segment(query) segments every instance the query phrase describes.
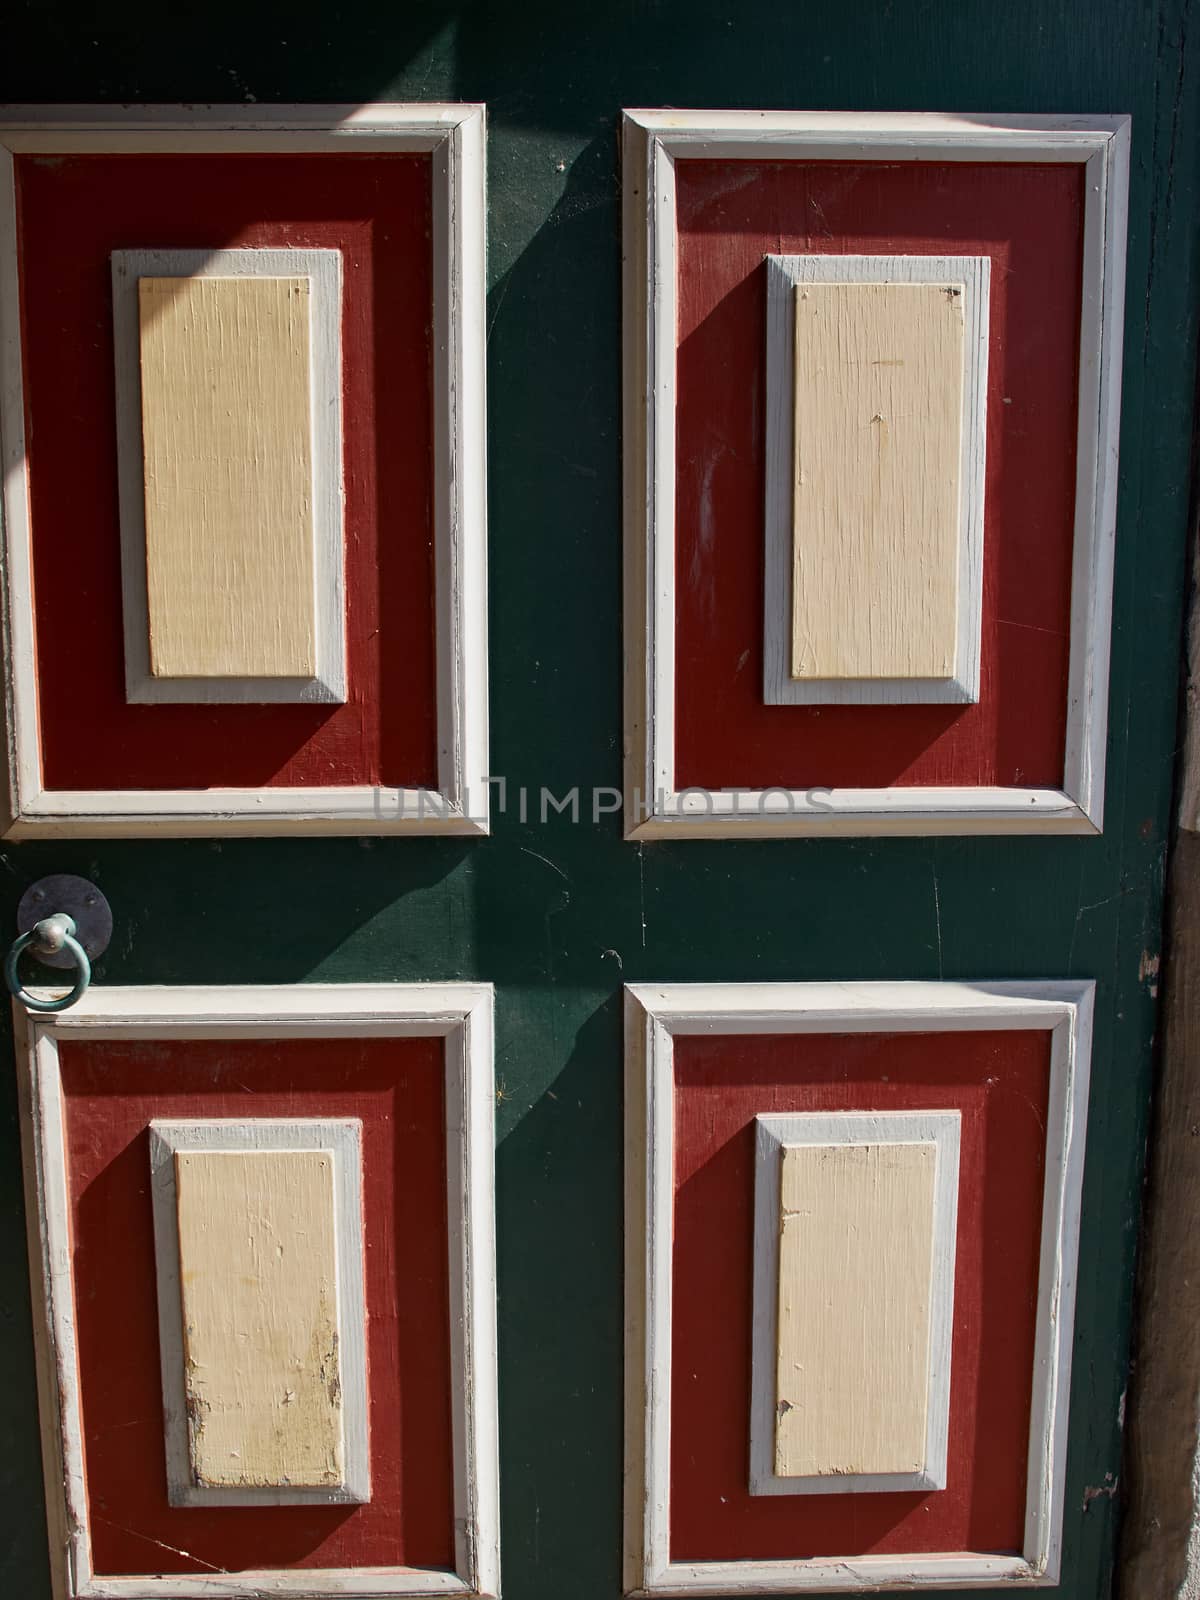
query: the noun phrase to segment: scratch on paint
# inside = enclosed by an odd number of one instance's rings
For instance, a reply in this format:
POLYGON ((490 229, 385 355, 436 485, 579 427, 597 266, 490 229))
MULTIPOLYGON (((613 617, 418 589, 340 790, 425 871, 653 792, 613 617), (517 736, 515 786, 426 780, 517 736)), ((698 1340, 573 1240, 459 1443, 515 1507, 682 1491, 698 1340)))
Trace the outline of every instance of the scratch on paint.
POLYGON ((1158 977, 1160 966, 1160 956, 1145 948, 1140 956, 1138 974, 1139 982, 1146 984, 1150 997, 1156 999, 1158 994, 1158 977))
POLYGON ((511 271, 506 274, 495 295, 494 307, 487 328, 486 343, 490 343, 494 328, 507 295, 511 279, 511 271))
POLYGON ((815 196, 810 196, 809 203, 824 237, 829 239, 834 237, 829 221, 823 209, 815 196))
POLYGON ((1092 1502, 1101 1498, 1113 1499, 1118 1491, 1119 1480, 1110 1472, 1105 1472, 1104 1481, 1102 1485, 1085 1487, 1082 1504, 1082 1508, 1085 1513, 1089 1510, 1092 1502))
POLYGON ((705 560, 713 545, 716 529, 716 520, 713 499, 714 477, 725 456, 733 454, 728 444, 721 441, 704 462, 702 468, 698 512, 698 534, 689 569, 689 584, 696 592, 708 621, 713 618, 716 594, 713 584, 705 579, 705 560))
POLYGON ((1089 913, 1109 905, 1121 898, 1122 890, 1097 901, 1081 905, 1077 908, 1073 924, 1068 956, 1068 971, 1073 973, 1074 969, 1073 963, 1077 937, 1083 918, 1089 913))
POLYGON ((215 1565, 206 1561, 192 1553, 109 1519, 97 1516, 94 1520, 174 1554, 181 1556, 207 1570, 219 1574, 229 1574, 231 1569, 215 1565))
POLYGON ((940 913, 940 898, 936 867, 936 862, 932 862, 931 866, 937 945, 938 969, 939 980, 944 977, 942 932, 940 913))
POLYGON ((639 843, 638 848, 639 870, 639 895, 641 938, 641 946, 644 951, 646 947, 646 938, 647 926, 645 892, 644 863, 644 846, 639 843))
POLYGON ((999 618, 997 625, 1003 627, 1011 627, 1042 634, 1047 636, 1061 638, 1066 636, 1063 629, 1048 628, 1033 624, 1012 619, 999 618))
POLYGON ((542 862, 569 884, 570 880, 562 869, 543 855, 524 846, 518 848, 524 853, 542 862))
POLYGON ((555 972, 555 951, 551 925, 554 918, 565 912, 571 906, 571 895, 570 880, 564 870, 547 857, 527 847, 521 846, 520 851, 550 868, 568 887, 560 893, 559 904, 546 909, 543 920, 546 945, 546 974, 553 980, 555 972))

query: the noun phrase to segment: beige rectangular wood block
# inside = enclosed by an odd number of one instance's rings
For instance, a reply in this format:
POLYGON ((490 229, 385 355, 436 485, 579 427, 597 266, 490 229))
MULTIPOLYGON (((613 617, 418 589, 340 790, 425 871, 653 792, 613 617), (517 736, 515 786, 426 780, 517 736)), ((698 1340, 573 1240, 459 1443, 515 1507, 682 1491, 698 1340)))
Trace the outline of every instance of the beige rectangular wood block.
POLYGON ((775 1470, 780 1476, 911 1473, 925 1468, 934 1256, 934 1214, 937 1149, 933 1142, 786 1146, 781 1163, 775 1470))
POLYGON ((310 350, 310 287, 307 277, 142 277, 138 284, 146 558, 150 672, 154 678, 310 678, 317 666, 310 350))
POLYGON ((332 1487, 343 1483, 343 1408, 339 1366, 337 1260, 332 1150, 177 1150, 174 1154, 186 1403, 190 1464, 197 1487, 332 1487))
POLYGON ((952 678, 956 669, 960 559, 960 489, 964 360, 963 287, 951 283, 801 283, 795 287, 792 674, 793 679, 952 678))

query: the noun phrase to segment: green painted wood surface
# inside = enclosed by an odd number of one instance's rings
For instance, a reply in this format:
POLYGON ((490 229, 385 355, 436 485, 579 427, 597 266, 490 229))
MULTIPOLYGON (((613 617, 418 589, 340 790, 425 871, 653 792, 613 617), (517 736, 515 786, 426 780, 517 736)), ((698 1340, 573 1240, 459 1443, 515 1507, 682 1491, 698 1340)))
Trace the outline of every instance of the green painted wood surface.
MULTIPOLYGON (((508 1600, 613 1600, 619 1591, 622 1288, 619 986, 623 980, 1096 976, 1100 985, 1081 1259, 1062 1593, 1080 1600, 1109 1593, 1138 1212, 1151 1085, 1160 904, 1174 761, 1195 353, 1197 151, 1195 26, 1185 48, 1186 0, 1019 0, 895 5, 855 0, 618 0, 586 10, 534 0, 453 5, 295 0, 287 6, 214 3, 183 15, 133 2, 106 15, 11 0, 0 20, 0 99, 8 101, 485 99, 490 109, 490 500, 493 772, 537 790, 620 783, 619 259, 616 124, 621 105, 1132 112, 1134 141, 1107 831, 1098 839, 623 844, 616 818, 541 826, 501 816, 490 841, 77 842, 0 848, 0 928, 11 928, 20 890, 50 869, 92 874, 112 899, 118 932, 98 975, 106 983, 482 978, 498 985, 498 1185, 504 1590, 508 1600)), ((14 1093, 8 1066, 0 1079, 0 1594, 46 1600, 47 1582, 14 1093)))

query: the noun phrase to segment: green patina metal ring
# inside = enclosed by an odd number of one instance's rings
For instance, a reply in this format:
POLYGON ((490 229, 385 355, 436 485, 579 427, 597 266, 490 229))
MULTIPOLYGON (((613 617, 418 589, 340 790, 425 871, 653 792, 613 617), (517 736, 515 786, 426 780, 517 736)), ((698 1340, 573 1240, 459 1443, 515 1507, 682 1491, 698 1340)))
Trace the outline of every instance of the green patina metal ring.
POLYGON ((36 1012, 59 1012, 71 1006, 81 998, 91 982, 91 963, 83 946, 75 937, 76 926, 73 919, 63 913, 39 921, 34 928, 18 937, 13 944, 5 960, 4 969, 5 982, 9 990, 28 1010, 36 1012), (23 986, 18 969, 21 956, 31 946, 35 952, 66 950, 73 956, 77 971, 75 981, 68 993, 53 999, 41 999, 30 994, 23 986))

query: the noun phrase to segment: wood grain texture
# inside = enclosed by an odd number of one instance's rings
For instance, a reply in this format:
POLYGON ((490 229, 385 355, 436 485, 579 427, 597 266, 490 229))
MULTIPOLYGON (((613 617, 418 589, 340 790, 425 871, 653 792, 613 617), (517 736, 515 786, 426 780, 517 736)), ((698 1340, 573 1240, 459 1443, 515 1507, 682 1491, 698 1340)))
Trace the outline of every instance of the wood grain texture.
POLYGON ((332 1151, 176 1151, 175 1162, 185 1381, 190 1463, 198 1487, 335 1487, 344 1481, 344 1464, 332 1151))
MULTIPOLYGON (((765 483, 766 554, 763 639, 763 699, 767 705, 846 705, 975 704, 980 698, 991 283, 991 260, 984 254, 809 254, 768 256, 766 264, 767 301, 765 483), (938 572, 952 590, 957 625, 942 636, 954 669, 889 676, 793 676, 796 623, 815 610, 796 583, 796 567, 804 564, 803 491, 821 486, 823 474, 803 468, 810 482, 797 489, 797 350, 804 331, 796 316, 801 291, 837 287, 894 291, 903 307, 903 287, 955 289, 963 326, 961 361, 949 376, 959 389, 958 448, 945 464, 958 483, 952 507, 954 556, 938 572)), ((902 530, 867 558, 850 594, 842 584, 840 596, 871 641, 881 620, 885 632, 903 624, 903 600, 910 599, 919 624, 932 616, 926 575, 903 564, 902 530), (900 593, 881 597, 881 581, 890 571, 900 593)), ((832 538, 830 574, 836 592, 841 568, 852 558, 864 519, 870 532, 904 506, 896 499, 863 506, 871 490, 860 473, 844 490, 826 483, 828 506, 836 523, 848 510, 850 526, 832 538)), ((836 349, 830 353, 830 372, 878 386, 858 427, 850 417, 834 430, 834 449, 843 453, 864 433, 878 433, 890 401, 880 392, 887 380, 916 374, 914 362, 893 369, 836 349)), ((823 374, 819 374, 807 408, 810 422, 822 428, 826 418, 823 374)), ((919 407, 892 406, 904 413, 903 424, 921 434, 919 407)), ((927 460, 917 448, 915 486, 928 489, 927 460)), ((881 338, 894 338, 885 318, 881 338)), ((824 626, 823 609, 814 612, 824 626)))
POLYGON ((916 1473, 925 1465, 931 1315, 936 1147, 932 1143, 797 1146, 783 1149, 781 1170, 775 1470, 781 1476, 916 1473))
MULTIPOLYGON (((111 251, 125 686, 127 703, 256 705, 312 702, 345 703, 347 692, 347 641, 343 463, 343 252, 337 248, 119 249, 111 251), (239 635, 254 627, 257 607, 267 648, 285 646, 289 623, 300 671, 255 676, 211 671, 155 673, 152 632, 148 463, 145 446, 147 393, 142 324, 163 308, 142 302, 146 284, 194 284, 238 294, 245 280, 267 285, 261 325, 243 332, 285 335, 290 317, 307 349, 290 374, 302 387, 294 432, 308 461, 290 459, 285 436, 274 450, 252 436, 287 414, 287 396, 268 374, 260 374, 262 411, 249 431, 239 425, 238 409, 248 398, 244 380, 228 404, 220 393, 237 370, 213 377, 216 364, 235 369, 254 359, 251 349, 238 349, 231 363, 223 353, 238 336, 238 306, 225 308, 234 340, 184 306, 179 320, 216 334, 217 345, 190 375, 197 382, 199 413, 214 426, 207 465, 201 461, 193 484, 166 506, 167 522, 176 537, 176 571, 159 572, 158 588, 176 579, 186 642, 208 646, 199 626, 205 614, 186 605, 187 579, 245 580, 247 563, 236 525, 226 522, 211 541, 200 527, 201 563, 192 560, 188 538, 242 477, 250 491, 236 501, 235 516, 248 525, 252 543, 290 543, 311 568, 308 590, 293 573, 281 589, 282 600, 300 597, 302 614, 276 616, 271 592, 200 598, 221 613, 222 631, 239 635), (273 290, 284 279, 303 285, 308 309, 298 318, 273 290), (277 480, 292 467, 295 481, 285 486, 299 501, 299 517, 291 527, 277 480), (308 592, 313 596, 310 618, 302 615, 308 592), (269 497, 264 508, 255 498, 264 489, 269 497)), ((179 370, 160 373, 159 405, 178 410, 179 370)), ((204 440, 179 416, 191 465, 204 440)), ((177 479, 178 459, 169 454, 164 466, 177 479)))
POLYGON ((755 1136, 753 1318, 749 1492, 753 1496, 852 1494, 861 1508, 865 1495, 946 1489, 948 1472, 962 1109, 889 1110, 875 1115, 859 1111, 757 1115, 755 1136), (862 1448, 864 1431, 877 1443, 899 1414, 911 1421, 907 1466, 860 1468, 803 1454, 825 1427, 826 1454, 862 1448), (854 1163, 886 1167, 914 1150, 930 1153, 930 1202, 923 1226, 901 1218, 903 1188, 888 1193, 878 1170, 855 1173, 854 1163), (811 1152, 825 1152, 834 1178, 828 1198, 851 1209, 832 1214, 820 1195, 793 1206, 785 1195, 784 1156, 792 1149, 810 1152, 793 1160, 817 1162, 811 1152), (790 1464, 780 1454, 789 1434, 795 1455, 790 1464), (876 1280, 895 1271, 900 1277, 881 1289, 876 1280), (887 1392, 884 1398, 870 1394, 874 1384, 887 1392), (785 1262, 788 1229, 793 1255, 785 1262), (852 1280, 839 1290, 839 1273, 852 1280))
POLYGON ((954 675, 957 654, 959 497, 964 335, 962 284, 808 283, 794 289, 794 439, 791 675, 795 678, 947 678, 954 675))
POLYGON ((142 278, 138 283, 146 555, 151 675, 155 677, 311 677, 317 670, 310 337, 310 285, 304 277, 142 278))
POLYGON ((254 1115, 236 1119, 151 1122, 150 1165, 168 1499, 171 1506, 361 1504, 371 1499, 364 1272, 362 1126, 358 1119, 277 1118, 254 1115))
MULTIPOLYGON (((1148 1194, 1138 1308, 1140 1320, 1137 1360, 1131 1383, 1126 1457, 1122 1471, 1125 1500, 1121 1555, 1121 1593, 1137 1599, 1189 1600, 1200 1591, 1200 1554, 1194 1533, 1200 1522, 1200 1340, 1200 1231, 1195 1226, 1198 1192, 1195 1146, 1200 1117, 1200 834, 1189 825, 1186 789, 1171 857, 1162 1078, 1148 1194)), ((1158 987, 1157 960, 1145 975, 1158 987)), ((1189 737, 1198 733, 1194 706, 1189 737)))
POLYGON ((1167 913, 1169 932, 1165 973, 1156 951, 1143 951, 1139 975, 1155 997, 1166 986, 1160 1087, 1141 1252, 1138 1353, 1131 1390, 1124 1478, 1127 1496, 1121 1548, 1122 1593, 1183 1598, 1200 1593, 1200 1405, 1200 1344, 1195 1335, 1200 1316, 1200 1233, 1195 1226, 1198 1185, 1194 1145, 1200 1118, 1200 547, 1193 545, 1190 613, 1187 619, 1185 725, 1179 784, 1177 830, 1171 849, 1167 913))

